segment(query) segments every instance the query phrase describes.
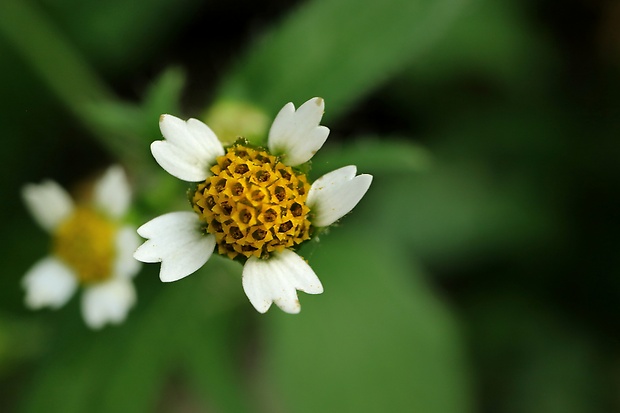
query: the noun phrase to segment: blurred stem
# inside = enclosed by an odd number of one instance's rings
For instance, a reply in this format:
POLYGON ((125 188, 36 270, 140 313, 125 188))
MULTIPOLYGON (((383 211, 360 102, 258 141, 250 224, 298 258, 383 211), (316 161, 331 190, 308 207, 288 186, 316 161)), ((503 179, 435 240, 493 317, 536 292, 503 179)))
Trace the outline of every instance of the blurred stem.
POLYGON ((129 156, 127 142, 121 137, 103 133, 92 120, 92 109, 97 104, 115 101, 114 95, 80 55, 64 37, 48 18, 45 13, 29 0, 1 0, 0 5, 0 32, 48 86, 59 99, 104 146, 115 154, 126 160, 129 156))

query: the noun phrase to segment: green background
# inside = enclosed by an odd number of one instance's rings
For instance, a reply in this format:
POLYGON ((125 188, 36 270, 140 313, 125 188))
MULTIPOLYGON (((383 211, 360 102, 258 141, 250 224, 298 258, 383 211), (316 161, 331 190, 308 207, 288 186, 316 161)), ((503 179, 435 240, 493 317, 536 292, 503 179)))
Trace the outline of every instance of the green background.
POLYGON ((0 1, 0 100, 2 217, 0 245, 4 266, 0 280, 0 412, 241 412, 600 413, 620 410, 620 338, 618 327, 620 282, 618 202, 613 200, 620 188, 620 7, 614 1, 422 0, 329 0, 245 2, 146 0, 128 1, 6 0, 0 1), (164 286, 157 278, 158 265, 145 265, 136 280, 138 303, 123 324, 94 332, 84 327, 77 297, 59 311, 27 311, 19 280, 32 264, 49 252, 49 239, 26 212, 19 193, 23 184, 50 178, 71 189, 112 163, 123 163, 131 177, 136 199, 131 219, 136 226, 162 213, 185 208, 185 185, 164 173, 150 156, 149 143, 161 138, 156 122, 161 112, 202 119, 215 102, 234 99, 258 106, 271 118, 289 100, 299 105, 313 96, 324 97, 330 138, 313 160, 311 178, 350 163, 375 177, 367 196, 338 226, 301 250, 322 281, 326 292, 315 297, 301 293, 302 313, 293 317, 274 307, 265 316, 255 312, 242 292, 240 265, 217 257, 191 277, 164 286))

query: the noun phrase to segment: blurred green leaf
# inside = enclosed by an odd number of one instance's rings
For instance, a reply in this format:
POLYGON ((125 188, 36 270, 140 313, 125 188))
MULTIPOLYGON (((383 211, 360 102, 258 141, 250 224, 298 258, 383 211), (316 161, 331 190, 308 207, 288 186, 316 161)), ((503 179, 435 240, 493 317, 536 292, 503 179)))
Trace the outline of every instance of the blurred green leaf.
POLYGON ((144 129, 143 109, 132 103, 117 101, 103 101, 89 105, 87 115, 90 121, 99 129, 101 134, 118 137, 132 147, 132 151, 135 151, 135 146, 137 146, 137 138, 144 129))
MULTIPOLYGON (((267 332, 265 339, 267 377, 262 380, 273 384, 273 390, 282 394, 283 402, 271 401, 274 405, 283 404, 280 411, 301 412, 368 412, 372 411, 445 413, 470 412, 472 407, 461 345, 454 321, 444 306, 430 290, 420 269, 412 265, 395 243, 377 237, 364 230, 343 231, 325 236, 312 257, 307 256, 326 289, 322 295, 311 296, 300 293, 302 313, 292 317, 273 308, 265 321, 267 332)), ((276 410, 271 404, 264 411, 276 410)))
POLYGON ((106 148, 121 158, 127 158, 126 153, 138 154, 135 150, 131 150, 132 143, 118 135, 108 134, 92 121, 89 111, 92 104, 111 105, 117 104, 114 95, 101 80, 94 71, 42 10, 29 0, 7 0, 0 3, 0 32, 44 82, 55 95, 65 106, 100 142, 106 148))
MULTIPOLYGON (((148 407, 153 405, 157 387, 162 385, 161 381, 168 362, 166 340, 170 333, 163 327, 169 326, 172 315, 169 301, 173 294, 161 294, 158 302, 151 303, 151 311, 143 311, 140 318, 131 313, 128 322, 134 321, 131 326, 127 324, 119 328, 110 327, 100 332, 86 331, 82 325, 72 325, 68 332, 69 325, 65 324, 63 328, 66 335, 52 350, 46 359, 40 364, 38 373, 23 401, 21 412, 59 412, 68 413, 108 411, 102 408, 109 406, 112 398, 116 407, 124 407, 113 411, 149 411, 148 407), (119 393, 119 385, 124 387, 119 393)), ((83 322, 77 317, 73 317, 71 324, 83 322)), ((78 311, 77 305, 62 309, 78 311)))
MULTIPOLYGON (((247 396, 245 384, 247 380, 244 374, 239 372, 242 367, 239 358, 240 349, 236 343, 246 343, 248 328, 240 311, 220 314, 205 321, 194 322, 193 337, 183 342, 184 358, 183 367, 192 388, 206 406, 218 406, 222 412, 233 413, 252 412, 256 410, 250 408, 250 400, 247 396)), ((248 303, 244 303, 244 309, 246 313, 253 310, 248 303)), ((241 282, 235 282, 235 288, 242 294, 241 282)))
POLYGON ((157 129, 157 122, 161 114, 168 113, 174 114, 180 112, 180 104, 182 92, 186 82, 185 73, 180 68, 172 67, 164 71, 152 84, 148 89, 142 105, 147 116, 150 118, 155 114, 155 122, 149 123, 149 125, 155 124, 149 130, 157 129))
POLYGON ((125 75, 150 58, 158 55, 165 44, 173 41, 176 33, 180 32, 203 3, 199 0, 136 0, 132 1, 114 0, 87 2, 76 0, 38 0, 49 14, 67 34, 73 43, 90 62, 107 73, 113 73, 117 75, 125 75))
POLYGON ((349 219, 357 219, 357 213, 373 214, 368 226, 370 230, 380 233, 382 237, 406 242, 421 258, 444 265, 457 263, 461 258, 509 250, 514 247, 539 245, 550 242, 562 233, 559 218, 552 215, 548 207, 529 192, 531 188, 522 186, 520 182, 497 182, 491 171, 483 164, 469 161, 453 162, 435 158, 431 169, 424 174, 376 175, 367 197, 349 219))
POLYGON ((98 140, 106 148, 129 164, 141 161, 148 157, 141 142, 147 139, 154 140, 157 135, 157 120, 160 114, 169 111, 178 112, 180 95, 184 82, 184 75, 179 69, 171 69, 164 72, 147 93, 143 108, 117 100, 112 93, 74 47, 68 41, 44 12, 28 1, 8 0, 0 3, 0 31, 5 37, 46 83, 49 88, 98 140))
POLYGON ((47 337, 48 332, 41 325, 31 320, 24 318, 20 318, 3 313, 0 313, 0 377, 2 377, 16 364, 40 356, 43 351, 43 343, 47 337))
MULTIPOLYGON (((27 213, 24 207, 19 204, 20 194, 16 191, 12 193, 6 192, 7 197, 11 195, 12 200, 16 205, 12 205, 13 211, 11 218, 2 227, 2 235, 0 239, 0 248, 5 256, 4 264, 7 277, 0 277, 0 300, 4 310, 8 310, 14 313, 24 309, 23 288, 21 284, 21 279, 33 264, 49 252, 50 237, 41 229, 37 225, 27 213)), ((10 205, 8 199, 6 205, 10 205)))
POLYGON ((249 328, 243 315, 253 311, 243 291, 241 284, 241 267, 238 263, 219 256, 213 256, 204 268, 195 274, 196 282, 191 300, 187 300, 181 305, 188 316, 183 322, 187 325, 185 334, 178 337, 179 341, 176 351, 181 361, 181 366, 191 385, 205 405, 217 411, 239 413, 252 411, 249 406, 250 401, 245 391, 245 379, 239 357, 241 347, 246 343, 249 328))
POLYGON ((515 0, 499 2, 491 0, 473 0, 441 39, 434 46, 432 52, 427 55, 425 59, 419 59, 411 64, 407 76, 417 80, 427 88, 429 81, 445 82, 448 77, 474 74, 493 80, 504 80, 504 85, 522 87, 523 80, 533 81, 533 74, 539 75, 545 72, 538 69, 549 62, 549 51, 544 40, 529 28, 525 22, 527 16, 521 1, 515 0))
MULTIPOLYGON (((139 296, 140 306, 133 311, 122 326, 106 328, 99 332, 88 331, 82 324, 82 319, 75 314, 63 324, 56 343, 40 366, 37 375, 23 401, 21 412, 125 412, 151 412, 157 404, 170 373, 190 366, 194 374, 194 354, 215 392, 223 389, 236 396, 229 399, 216 394, 208 398, 209 405, 220 406, 223 411, 244 412, 243 401, 238 398, 241 383, 232 367, 236 362, 231 348, 226 349, 225 343, 240 324, 224 322, 223 315, 237 306, 242 295, 238 276, 234 276, 239 270, 238 265, 223 264, 223 260, 213 260, 204 270, 185 280, 164 286, 153 296, 147 293, 139 296), (217 384, 212 380, 216 377, 220 378, 217 384), (201 360, 213 361, 206 365, 201 360), (210 341, 204 341, 211 334, 210 341)), ((77 305, 73 305, 63 311, 78 311, 77 305)), ((201 388, 209 392, 211 388, 201 388)), ((156 277, 152 271, 150 276, 156 277)))
POLYGON ((326 117, 332 117, 344 112, 357 100, 401 70, 405 65, 423 57, 446 32, 467 3, 467 0, 388 0, 380 2, 366 2, 361 5, 357 0, 315 0, 304 4, 253 47, 224 82, 220 94, 224 97, 244 99, 262 105, 270 111, 277 111, 285 102, 292 101, 300 104, 313 96, 322 96, 328 103, 326 117))
POLYGON ((67 107, 76 115, 83 116, 84 105, 94 101, 109 99, 112 95, 106 87, 88 65, 66 40, 45 14, 31 2, 27 0, 5 0, 0 3, 0 32, 31 65, 45 81, 50 88, 67 107))
MULTIPOLYGON (((601 413, 615 410, 604 402, 606 392, 611 391, 613 386, 605 369, 606 348, 597 343, 581 323, 566 319, 553 304, 540 301, 527 291, 513 289, 505 291, 496 291, 491 295, 485 292, 474 294, 471 298, 464 315, 468 321, 470 332, 475 339, 472 343, 472 353, 486 387, 481 389, 488 410, 510 413, 601 413)), ((507 274, 497 274, 505 277, 522 276, 519 270, 507 274)))
POLYGON ((313 160, 312 169, 312 174, 317 177, 340 167, 348 165, 356 165, 360 173, 379 174, 393 174, 426 171, 430 166, 432 161, 430 152, 423 147, 402 139, 377 138, 365 137, 353 141, 349 141, 341 144, 328 142, 313 160))
POLYGON ((120 101, 106 100, 92 103, 87 106, 85 115, 91 124, 96 125, 100 136, 115 137, 114 141, 119 143, 116 153, 126 160, 132 163, 139 162, 141 168, 149 169, 148 165, 152 164, 148 149, 148 145, 153 141, 161 138, 158 125, 160 115, 164 113, 179 113, 179 109, 182 90, 185 83, 185 75, 180 69, 170 68, 162 73, 150 86, 145 95, 143 102, 135 104, 120 101))

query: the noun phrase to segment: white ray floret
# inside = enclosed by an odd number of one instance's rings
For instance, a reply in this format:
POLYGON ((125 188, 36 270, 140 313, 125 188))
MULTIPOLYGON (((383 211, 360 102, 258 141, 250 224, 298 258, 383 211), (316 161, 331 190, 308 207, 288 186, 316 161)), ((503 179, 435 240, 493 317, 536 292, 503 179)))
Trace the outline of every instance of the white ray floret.
MULTIPOLYGON (((135 251, 134 258, 144 262, 161 262, 160 277, 162 281, 175 281, 193 273, 208 261, 217 245, 220 251, 228 249, 227 255, 237 258, 239 253, 247 257, 243 269, 242 284, 249 301, 260 313, 265 313, 274 303, 287 313, 298 313, 300 309, 297 290, 316 295, 323 292, 323 285, 306 261, 291 249, 273 252, 274 245, 256 244, 249 238, 248 226, 241 232, 235 221, 235 212, 227 222, 204 216, 189 211, 168 213, 148 222, 138 229, 138 233, 147 240, 135 251), (226 230, 214 229, 214 222, 222 225, 226 230), (237 234, 223 232, 237 228, 237 234), (211 234, 205 231, 218 232, 218 238, 211 234), (237 243, 239 232, 244 239, 237 243)), ((210 168, 216 163, 218 156, 224 155, 224 149, 210 129, 200 121, 193 119, 186 121, 164 114, 160 120, 160 127, 165 140, 153 142, 151 149, 156 161, 170 174, 185 181, 202 182, 211 176, 210 168)), ((322 98, 311 98, 296 110, 293 103, 286 104, 276 116, 269 131, 266 151, 287 166, 296 167, 309 161, 325 142, 330 130, 320 124, 325 106, 322 98)), ((366 193, 372 181, 372 175, 362 174, 356 177, 356 166, 348 166, 324 175, 312 184, 307 195, 300 193, 298 202, 305 203, 305 227, 299 226, 299 231, 309 231, 309 227, 327 227, 351 211, 366 193)), ((199 188, 211 188, 212 180, 199 188)), ((213 204, 205 211, 214 212, 213 204)), ((260 168, 259 162, 252 167, 260 168)))
POLYGON ((42 228, 49 232, 53 230, 72 213, 74 206, 73 202, 69 194, 59 185, 56 182, 47 180, 39 184, 28 184, 23 187, 22 195, 27 207, 31 213, 33 217, 42 228))
POLYGON ((281 155, 284 163, 290 166, 296 166, 309 161, 325 142, 329 134, 329 128, 319 125, 324 111, 324 100, 320 98, 313 98, 303 104, 296 111, 293 103, 289 102, 280 110, 273 123, 269 132, 268 147, 272 154, 281 155))
POLYGON ((139 261, 151 263, 161 262, 160 279, 165 282, 175 281, 193 273, 205 264, 212 254, 215 246, 215 236, 203 234, 200 228, 201 223, 197 215, 193 212, 183 212, 170 213, 157 217, 138 228, 138 234, 148 240, 135 251, 134 256, 139 261))
POLYGON ((352 210, 366 193, 369 188, 372 181, 372 176, 367 174, 363 174, 356 176, 356 167, 351 165, 333 171, 324 175, 312 184, 306 202, 315 215, 312 222, 313 226, 322 227, 329 226, 352 210))
POLYGON ((121 323, 126 317, 129 310, 136 302, 136 296, 135 289, 131 281, 127 279, 116 278, 108 281, 91 286, 85 290, 82 296, 81 306, 83 315, 86 323, 90 328, 99 329, 108 323, 117 324, 121 323))
POLYGON ((172 175, 182 180, 190 182, 197 182, 205 180, 212 173, 208 170, 214 164, 217 157, 224 154, 224 149, 217 137, 207 125, 195 119, 183 120, 171 115, 161 115, 160 120, 160 129, 165 140, 156 141, 151 144, 151 151, 154 157, 161 167, 172 175))
POLYGON ((300 312, 300 305, 297 295, 297 290, 312 294, 319 294, 323 292, 322 284, 312 269, 301 257, 291 250, 284 250, 279 253, 275 253, 268 259, 250 258, 244 266, 242 280, 243 288, 251 303, 259 312, 265 313, 273 303, 286 312, 294 314, 300 312))
POLYGON ((77 288, 78 283, 73 271, 60 261, 52 256, 48 256, 35 264, 26 274, 22 280, 22 284, 26 292, 25 303, 31 309, 39 309, 45 307, 50 307, 54 309, 61 307, 71 298, 77 288))
POLYGON ((130 205, 131 199, 131 190, 125 173, 121 166, 116 166, 109 167, 102 177, 96 184, 94 188, 94 203, 107 215, 113 218, 118 219, 122 217, 127 211, 130 205))
POLYGON ((133 278, 139 271, 141 266, 140 261, 136 260, 133 255, 137 248, 140 246, 141 240, 134 227, 126 226, 119 229, 116 239, 116 244, 117 256, 114 265, 114 278, 133 278))

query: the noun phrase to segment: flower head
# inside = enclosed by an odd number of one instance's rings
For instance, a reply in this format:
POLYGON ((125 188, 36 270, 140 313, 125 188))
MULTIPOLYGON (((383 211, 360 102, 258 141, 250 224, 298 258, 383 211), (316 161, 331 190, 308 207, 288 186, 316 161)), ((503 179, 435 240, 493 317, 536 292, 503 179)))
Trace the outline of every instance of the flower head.
POLYGON ((80 285, 84 288, 81 304, 84 320, 89 327, 97 329, 108 323, 121 323, 137 298, 131 279, 139 270, 141 264, 132 257, 132 253, 139 244, 134 228, 121 225, 121 219, 129 207, 131 192, 123 169, 118 165, 109 168, 93 188, 92 201, 87 203, 75 203, 66 191, 54 181, 45 181, 40 184, 27 184, 23 190, 23 199, 35 219, 52 237, 52 250, 50 255, 37 262, 23 277, 23 286, 26 291, 25 303, 31 310, 44 307, 59 308, 68 301, 80 285))
POLYGON ((322 98, 313 98, 296 109, 292 103, 285 105, 276 117, 270 129, 266 148, 256 147, 241 139, 225 148, 207 125, 195 119, 185 121, 170 115, 161 115, 160 128, 165 140, 152 142, 151 148, 154 158, 170 174, 182 180, 196 183, 190 194, 192 211, 168 213, 149 221, 138 229, 138 233, 147 240, 133 256, 143 262, 161 262, 160 279, 166 282, 178 280, 196 271, 206 263, 214 251, 244 263, 242 282, 245 293, 254 307, 263 314, 274 303, 289 314, 301 311, 296 290, 312 294, 322 293, 323 287, 313 270, 293 249, 311 238, 320 228, 329 226, 352 210, 369 188, 373 177, 366 174, 356 176, 356 166, 347 166, 327 174, 310 184, 302 166, 320 149, 328 137, 329 129, 319 124, 325 108, 322 98))

